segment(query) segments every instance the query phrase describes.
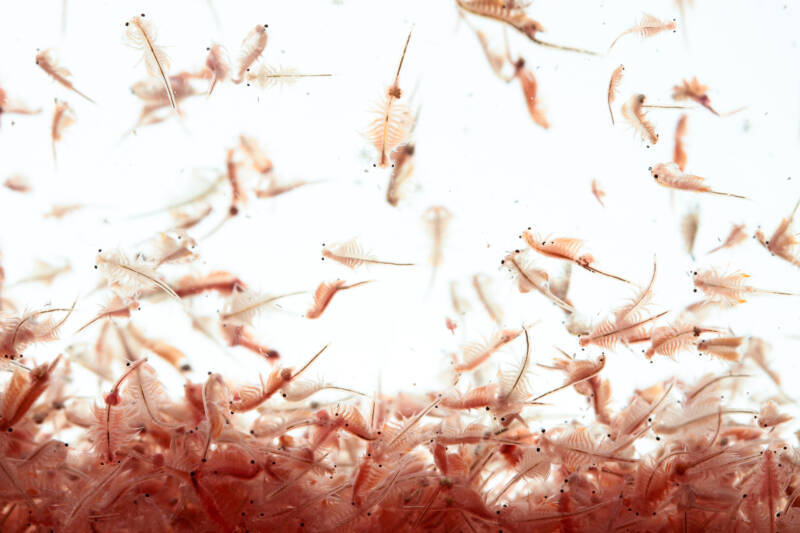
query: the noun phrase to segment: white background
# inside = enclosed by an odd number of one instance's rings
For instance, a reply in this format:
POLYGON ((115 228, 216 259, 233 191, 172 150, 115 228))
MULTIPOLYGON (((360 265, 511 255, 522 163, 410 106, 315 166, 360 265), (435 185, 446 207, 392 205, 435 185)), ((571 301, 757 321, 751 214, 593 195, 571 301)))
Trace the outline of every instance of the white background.
MULTIPOLYGON (((9 283, 28 274, 35 258, 69 260, 74 271, 48 288, 25 286, 7 290, 20 306, 69 305, 77 296, 79 310, 64 331, 66 338, 97 310, 98 295, 86 296, 99 280, 92 266, 97 248, 130 247, 167 226, 167 217, 135 217, 191 194, 199 188, 195 169, 224 171, 225 152, 243 132, 260 140, 282 178, 326 181, 271 200, 252 201, 242 215, 199 246, 201 272, 227 268, 252 285, 274 293, 313 289, 325 279, 377 279, 376 283, 339 294, 319 321, 302 319, 311 296, 284 301, 284 311, 266 315, 257 323, 258 336, 283 354, 283 364, 300 364, 328 341, 333 345, 313 370, 336 384, 372 393, 380 376, 385 391, 422 391, 438 385, 452 353, 463 340, 476 340, 496 330, 471 291, 471 275, 489 273, 508 328, 542 319, 532 331, 536 361, 549 363, 557 345, 573 353, 578 343, 561 328, 562 312, 536 294, 520 295, 499 263, 506 252, 520 246, 519 233, 529 225, 545 234, 585 238, 600 267, 644 285, 649 278, 654 254, 660 267, 655 296, 659 309, 678 310, 694 300, 689 271, 711 265, 748 272, 754 286, 800 292, 800 270, 771 256, 752 239, 734 251, 704 257, 736 223, 746 223, 750 235, 761 224, 769 235, 800 197, 798 165, 800 60, 797 44, 800 10, 792 2, 699 0, 673 32, 641 42, 635 35, 623 38, 608 57, 592 57, 541 48, 510 31, 512 54, 523 56, 534 70, 551 128, 545 131, 530 121, 518 83, 505 84, 493 76, 475 37, 450 0, 258 2, 213 2, 221 23, 217 26, 206 2, 79 2, 68 1, 64 34, 59 2, 17 2, 0 18, 0 84, 10 96, 44 109, 38 117, 0 117, 0 179, 19 171, 29 177, 35 189, 31 196, 0 189, 0 248, 9 283), (124 134, 135 122, 140 106, 128 87, 146 75, 135 51, 124 45, 124 21, 142 11, 155 22, 175 72, 201 68, 210 42, 221 42, 235 58, 242 38, 256 24, 270 24, 264 62, 334 76, 302 80, 288 88, 267 90, 223 83, 208 100, 201 96, 183 103, 186 118, 124 134), (710 88, 712 102, 721 112, 747 105, 746 111, 721 119, 700 108, 689 109, 688 171, 707 178, 716 189, 746 195, 749 201, 671 192, 652 183, 647 166, 671 160, 674 129, 680 110, 651 110, 661 142, 648 149, 624 123, 611 127, 605 100, 609 76, 620 62, 627 66, 617 103, 640 91, 652 103, 669 104, 673 85, 695 75, 710 88), (408 198, 395 209, 384 202, 388 171, 374 168, 375 152, 363 137, 371 109, 393 77, 405 37, 414 26, 400 84, 421 108, 415 177, 408 198), (320 245, 357 237, 381 259, 419 263, 413 268, 378 267, 354 273, 320 258, 320 245), (430 241, 420 220, 423 211, 439 203, 455 214, 436 284, 428 294, 430 241), (56 47, 76 86, 99 102, 93 106, 53 82, 33 63, 37 48, 56 47), (58 147, 59 165, 54 169, 49 132, 54 97, 68 100, 78 118, 58 147), (474 309, 453 337, 445 327, 445 316, 454 317, 447 292, 450 280, 457 280, 474 309), (702 210, 696 263, 685 253, 678 229, 681 216, 696 204, 702 210), (55 203, 85 203, 88 208, 59 222, 41 217, 55 203), (593 177, 607 190, 604 209, 590 193, 593 177)), ((643 9, 664 20, 680 16, 675 3, 664 1, 567 2, 539 0, 528 11, 547 28, 541 39, 604 52, 616 35, 637 21, 643 9)), ((144 305, 134 320, 151 336, 167 339, 189 355, 200 379, 210 369, 247 382, 270 367, 250 353, 233 349, 228 356, 193 331, 175 304, 144 305)), ((758 297, 713 321, 737 334, 764 336, 774 345, 773 360, 790 384, 797 367, 800 298, 758 297)), ((631 389, 677 373, 690 379, 728 365, 692 355, 652 364, 624 348, 610 358, 606 370, 620 402, 631 389)), ((631 293, 623 284, 576 270, 570 295, 579 310, 596 320, 631 293)), ((503 45, 501 25, 473 18, 499 50, 503 45)), ((536 391, 548 390, 562 378, 543 372, 533 381, 536 391)), ((525 346, 520 340, 499 355, 499 361, 517 358, 525 346)), ((221 301, 209 296, 198 308, 210 314, 221 308, 221 301)), ((164 379, 179 384, 180 375, 160 364, 164 379)), ((49 358, 59 346, 46 346, 30 353, 49 358)), ((164 269, 172 280, 181 271, 164 269)), ((92 340, 95 329, 77 339, 92 340)))

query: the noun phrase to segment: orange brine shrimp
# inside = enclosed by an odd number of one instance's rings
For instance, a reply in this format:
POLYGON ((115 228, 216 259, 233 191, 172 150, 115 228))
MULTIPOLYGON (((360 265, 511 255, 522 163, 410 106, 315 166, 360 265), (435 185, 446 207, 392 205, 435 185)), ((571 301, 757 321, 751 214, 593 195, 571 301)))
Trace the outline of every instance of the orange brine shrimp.
POLYGON ((469 13, 503 22, 517 30, 533 40, 538 32, 545 31, 541 24, 527 16, 523 8, 514 6, 510 3, 506 2, 502 3, 491 0, 456 0, 458 7, 469 13))
POLYGON ((231 409, 236 412, 245 412, 255 409, 268 400, 277 392, 288 387, 316 361, 328 347, 327 344, 313 356, 301 369, 296 372, 291 368, 286 368, 276 367, 269 375, 266 384, 260 376, 260 386, 246 386, 234 391, 231 405, 231 409))
POLYGON ((638 23, 620 34, 609 46, 609 53, 622 36, 633 34, 638 34, 641 39, 646 39, 666 31, 676 31, 676 24, 675 19, 668 21, 663 21, 652 15, 644 14, 638 23))
POLYGON ((24 417, 36 401, 45 391, 54 371, 63 356, 59 355, 51 362, 40 365, 27 372, 20 369, 15 370, 11 380, 4 392, 0 417, 0 431, 12 431, 12 427, 24 417))
POLYGON ((293 84, 298 80, 304 78, 328 77, 332 74, 314 74, 302 73, 298 71, 293 67, 285 66, 278 66, 276 67, 260 64, 257 69, 248 69, 246 77, 248 85, 255 84, 261 89, 265 89, 277 86, 287 86, 293 84))
POLYGON ((453 215, 448 209, 442 206, 432 206, 426 210, 423 216, 423 221, 432 241, 432 246, 429 261, 432 267, 431 286, 435 280, 436 273, 443 262, 444 241, 453 215))
POLYGON ((399 77, 411 37, 411 32, 409 32, 399 63, 393 84, 388 88, 382 101, 373 113, 377 115, 368 126, 367 136, 372 142, 378 152, 378 167, 389 167, 390 153, 397 147, 405 142, 413 126, 414 119, 407 106, 398 100, 402 99, 403 92, 399 85, 399 77))
POLYGON ((187 356, 179 349, 166 341, 162 339, 146 337, 132 322, 129 322, 125 331, 129 334, 132 341, 140 347, 151 352, 167 362, 173 367, 181 372, 185 372, 191 370, 191 366, 188 362, 187 356))
POLYGON ((707 328, 694 325, 682 320, 680 320, 674 323, 664 326, 653 328, 650 339, 652 344, 644 354, 649 359, 656 355, 674 358, 680 353, 687 350, 691 347, 696 347, 701 340, 699 337, 703 334, 708 333, 719 333, 719 330, 712 328, 707 328))
POLYGON ((683 80, 681 84, 673 87, 673 99, 678 101, 685 100, 693 100, 707 109, 717 116, 718 114, 710 105, 710 99, 707 94, 708 87, 701 84, 695 76, 691 81, 683 80))
POLYGON ((621 110, 623 117, 643 141, 653 145, 658 142, 658 136, 652 123, 647 120, 646 111, 643 111, 643 106, 646 100, 645 94, 635 94, 623 105, 621 110))
POLYGON ((238 214, 241 206, 245 205, 248 199, 239 174, 239 169, 240 163, 235 158, 236 153, 235 149, 231 148, 226 152, 226 171, 225 176, 230 186, 231 192, 231 200, 227 216, 232 217, 238 214))
POLYGON ((695 77, 690 80, 683 80, 680 85, 673 86, 673 91, 672 98, 677 101, 691 100, 702 106, 715 115, 720 116, 729 116, 739 112, 745 108, 741 108, 722 114, 716 111, 711 105, 710 98, 707 93, 708 87, 702 84, 695 77))
POLYGON ((233 291, 246 289, 246 285, 239 277, 225 271, 213 271, 205 275, 188 275, 178 280, 173 287, 176 293, 182 298, 187 298, 210 291, 214 291, 222 295, 229 296, 233 291))
POLYGON ((550 278, 549 274, 545 271, 537 267, 529 254, 517 250, 508 254, 501 262, 517 280, 518 288, 521 293, 526 293, 534 289, 563 309, 568 312, 574 312, 573 308, 567 303, 553 293, 551 289, 550 278))
POLYGON ((390 155, 392 162, 391 167, 392 169, 387 186, 386 195, 386 199, 389 204, 395 207, 398 205, 399 201, 405 198, 408 187, 408 183, 414 175, 416 146, 415 135, 416 127, 419 121, 419 114, 421 109, 418 107, 406 140, 406 142, 397 147, 390 155))
POLYGON ((768 401, 761 409, 759 412, 758 419, 759 426, 763 428, 774 427, 789 421, 793 419, 793 417, 784 413, 779 412, 776 404, 772 401, 768 401))
POLYGON ((414 169, 414 157, 416 149, 413 140, 398 147, 391 155, 392 161, 392 170, 389 181, 387 186, 386 197, 387 202, 395 208, 401 199, 405 196, 405 190, 407 182, 413 177, 414 169))
POLYGON ((609 82, 607 98, 609 112, 611 117, 612 125, 615 125, 615 121, 613 112, 612 105, 615 100, 619 90, 619 86, 621 82, 625 68, 623 64, 621 64, 613 71, 609 82))
POLYGON ((337 262, 351 269, 355 269, 362 266, 376 265, 399 266, 414 266, 414 263, 406 263, 383 261, 376 258, 368 251, 354 238, 344 242, 331 245, 326 247, 323 243, 322 253, 323 259, 327 258, 337 262))
POLYGON ((264 312, 273 308, 276 302, 282 299, 306 293, 303 291, 298 291, 276 295, 265 293, 252 288, 244 287, 237 283, 229 295, 220 315, 220 319, 225 323, 252 325, 255 318, 264 312))
POLYGON ((708 254, 711 254, 723 249, 729 249, 737 246, 743 243, 748 237, 748 236, 745 230, 746 226, 743 224, 734 224, 732 227, 726 239, 718 246, 709 251, 708 254))
POLYGON ((461 350, 462 354, 461 358, 461 362, 456 364, 454 368, 455 372, 465 372, 474 370, 479 366, 486 362, 489 358, 501 348, 515 340, 519 335, 523 333, 523 329, 517 330, 506 329, 498 331, 487 341, 475 341, 462 346, 461 350))
POLYGON ((309 319, 315 319, 320 317, 327 308, 336 293, 340 291, 350 289, 372 282, 372 280, 367 280, 347 285, 344 280, 337 280, 332 282, 324 282, 319 285, 315 293, 312 307, 305 313, 305 317, 309 319))
POLYGON ((30 181, 26 176, 20 174, 16 174, 9 177, 3 182, 3 186, 12 191, 23 193, 27 193, 32 191, 32 185, 30 181))
POLYGON ((666 312, 653 315, 649 313, 653 296, 657 270, 656 264, 654 262, 653 273, 648 284, 623 305, 615 310, 611 315, 593 328, 589 335, 581 336, 578 343, 582 346, 593 344, 609 350, 614 348, 620 342, 626 344, 649 339, 653 322, 664 316, 666 312))
POLYGON ((682 217, 680 227, 687 254, 694 258, 694 248, 700 224, 699 208, 698 210, 696 207, 691 209, 682 217))
POLYGON ((563 384, 555 388, 534 397, 530 402, 535 402, 549 395, 571 387, 578 389, 580 385, 598 376, 605 367, 606 361, 605 356, 601 355, 595 360, 582 360, 571 358, 557 359, 553 368, 562 371, 566 373, 566 378, 563 384))
POLYGON ((210 78, 208 93, 209 97, 218 83, 226 81, 230 75, 231 69, 230 61, 226 51, 222 45, 216 43, 206 48, 208 52, 203 73, 204 77, 210 78))
POLYGON ((687 156, 684 145, 684 138, 686 134, 687 128, 688 115, 682 114, 677 124, 674 138, 673 161, 682 171, 684 171, 687 163, 687 156))
POLYGON ((746 337, 718 337, 711 339, 707 339, 700 341, 697 345, 697 350, 701 353, 708 354, 728 361, 735 362, 739 361, 742 355, 740 350, 745 343, 746 337))
POLYGON ((525 11, 526 4, 516 1, 474 0, 456 0, 457 6, 464 11, 482 17, 498 21, 515 29, 527 37, 533 42, 539 45, 555 49, 593 55, 597 53, 588 50, 567 46, 555 44, 541 40, 537 34, 544 31, 544 27, 538 22, 529 17, 525 11))
POLYGON ((519 59, 515 65, 515 76, 520 82, 527 108, 532 119, 536 124, 545 129, 549 129, 549 123, 540 105, 540 102, 537 96, 538 90, 538 85, 535 77, 530 69, 525 68, 525 63, 523 59, 519 59))
POLYGON ((131 312, 137 310, 139 306, 138 301, 130 299, 123 299, 117 295, 113 295, 109 302, 103 305, 99 313, 93 318, 78 329, 75 333, 79 333, 98 321, 108 318, 130 318, 131 312))
POLYGON ((593 194, 602 207, 606 207, 605 206, 603 199, 606 195, 605 191, 601 187, 597 180, 593 178, 591 185, 593 194))
POLYGON ((104 252, 99 249, 95 267, 104 276, 114 290, 122 297, 135 296, 141 293, 145 288, 155 286, 174 298, 179 300, 179 297, 167 282, 162 280, 156 271, 157 265, 140 255, 132 256, 119 249, 104 252))
POLYGON ((630 283, 628 280, 599 270, 593 266, 595 259, 591 254, 583 253, 583 241, 572 238, 542 238, 538 235, 532 232, 530 228, 522 233, 522 237, 529 246, 535 251, 548 257, 572 262, 588 271, 625 282, 630 283))
POLYGON ((67 129, 75 123, 76 117, 74 112, 67 102, 56 100, 55 107, 52 119, 51 126, 52 152, 54 163, 57 159, 56 154, 56 143, 61 140, 66 129, 67 129))
POLYGON ((705 178, 682 172, 676 163, 659 163, 654 166, 649 168, 652 176, 658 184, 668 188, 700 193, 707 193, 741 199, 747 199, 743 196, 712 190, 709 186, 705 184, 705 178))
POLYGON ((471 309, 471 305, 468 299, 464 298, 459 289, 459 285, 457 281, 450 281, 449 292, 451 306, 454 312, 460 316, 464 315, 471 309))
POLYGON ((60 219, 64 217, 80 210, 86 207, 82 204, 54 204, 48 212, 44 214, 44 218, 51 218, 60 219))
POLYGON ((165 90, 171 107, 177 110, 177 104, 168 72, 170 64, 169 59, 165 51, 156 44, 157 34, 152 22, 142 13, 140 16, 135 16, 125 23, 127 41, 130 46, 142 52, 146 69, 149 75, 160 80, 165 90))
POLYGON ((797 212, 800 207, 800 200, 799 200, 788 218, 784 218, 768 239, 761 229, 757 230, 754 236, 770 253, 796 266, 800 266, 800 249, 797 248, 798 243, 797 234, 790 229, 792 225, 797 212))
POLYGON ((713 268, 707 270, 693 272, 693 279, 695 287, 695 293, 698 289, 713 299, 732 304, 744 303, 746 294, 770 294, 788 296, 799 296, 795 293, 757 288, 745 284, 750 275, 737 271, 727 274, 713 268))
POLYGON ((92 99, 74 87, 72 83, 69 79, 71 75, 70 71, 64 67, 58 65, 54 51, 50 49, 46 49, 37 53, 36 58, 36 63, 41 69, 62 86, 72 91, 92 103, 96 103, 92 99))
POLYGON ((31 115, 41 113, 41 108, 36 109, 27 107, 27 106, 17 101, 10 98, 5 90, 0 86, 0 116, 4 113, 9 114, 14 114, 31 115))
MULTIPOLYGON (((143 104, 136 126, 141 126, 155 124, 162 122, 173 116, 172 101, 169 94, 165 92, 163 84, 159 79, 150 78, 134 83, 131 87, 131 92, 141 100, 143 104)), ((168 77, 174 100, 177 104, 190 97, 200 95, 204 93, 201 89, 195 87, 192 81, 196 76, 188 72, 181 72, 168 77)), ((178 108, 177 113, 181 117, 181 112, 178 108)))
POLYGON ((254 27, 242 41, 239 57, 237 63, 236 73, 233 79, 234 83, 241 83, 244 79, 245 75, 248 70, 259 58, 266 47, 268 38, 266 30, 268 26, 259 24, 254 27))

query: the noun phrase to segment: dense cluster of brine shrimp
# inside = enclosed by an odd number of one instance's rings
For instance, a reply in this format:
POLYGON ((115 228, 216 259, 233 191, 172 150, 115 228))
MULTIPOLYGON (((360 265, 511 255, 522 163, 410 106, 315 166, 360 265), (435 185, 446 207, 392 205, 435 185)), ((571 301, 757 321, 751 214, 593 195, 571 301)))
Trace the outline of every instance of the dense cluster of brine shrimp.
MULTIPOLYGON (((448 358, 439 389, 394 395, 355 389, 314 377, 314 365, 330 355, 327 344, 311 354, 285 353, 258 331, 256 318, 287 300, 307 303, 301 320, 324 320, 327 309, 371 286, 387 269, 428 269, 431 290, 448 291, 453 306, 440 327, 466 334, 467 291, 454 280, 441 279, 453 214, 445 205, 433 205, 420 216, 429 236, 426 261, 372 254, 362 242, 348 236, 320 247, 321 260, 345 266, 352 276, 317 280, 313 286, 267 294, 255 288, 260 280, 241 279, 236 267, 207 271, 198 261, 205 241, 255 204, 309 186, 314 180, 283 181, 257 139, 243 134, 225 152, 220 171, 206 189, 168 207, 171 224, 156 235, 124 248, 99 249, 92 262, 97 277, 88 297, 103 304, 86 319, 75 310, 94 309, 80 299, 38 308, 26 299, 26 287, 51 283, 73 267, 47 258, 24 278, 7 280, 0 263, 0 530, 9 532, 356 531, 531 532, 800 531, 800 451, 792 431, 792 406, 766 339, 734 334, 719 317, 721 311, 734 312, 750 298, 772 298, 781 306, 798 296, 726 266, 693 270, 694 300, 677 309, 659 305, 657 257, 647 280, 633 280, 603 264, 608 256, 575 236, 549 235, 536 228, 516 228, 519 248, 496 257, 519 292, 554 305, 573 341, 550 358, 533 349, 538 317, 510 328, 487 275, 474 275, 469 290, 496 328, 493 337, 466 343, 448 358), (247 353, 258 366, 249 382, 193 368, 193 354, 178 349, 180 338, 155 338, 135 325, 142 307, 176 306, 214 351, 247 353), (631 349, 644 364, 656 358, 678 359, 688 354, 719 360, 728 370, 688 380, 667 375, 614 404, 614 383, 605 370, 607 360, 631 349), (631 298, 609 303, 606 317, 593 323, 576 306, 569 284, 573 270, 592 282, 619 284, 631 298), (554 424, 542 414, 569 395, 585 404, 589 417, 554 424), (169 390, 153 363, 159 359, 185 380, 184 390, 169 390), (746 381, 758 373, 772 388, 756 399, 746 392, 746 381), (191 303, 198 297, 215 299, 218 312, 203 315, 191 303), (80 385, 76 372, 89 373, 103 391, 80 385), (547 381, 533 381, 533 370, 548 373, 547 381), (499 362, 501 349, 515 354, 499 362), (92 342, 69 342, 79 334, 92 342)), ((330 76, 268 65, 263 58, 270 29, 255 23, 232 58, 221 44, 210 44, 201 69, 174 71, 149 14, 136 13, 119 30, 142 56, 130 91, 143 107, 134 131, 183 116, 186 99, 202 96, 213 106, 215 87, 244 84, 268 88, 305 78, 330 76)), ((743 196, 721 191, 690 171, 684 139, 689 112, 718 113, 698 78, 676 82, 670 105, 651 105, 645 95, 633 91, 614 113, 626 69, 622 64, 611 73, 606 100, 612 124, 622 116, 644 145, 664 142, 647 115, 650 110, 680 109, 672 161, 653 162, 649 172, 655 184, 689 194, 725 196, 719 202, 743 202, 743 196)), ((537 81, 526 60, 492 43, 481 26, 519 34, 555 54, 599 54, 539 39, 545 28, 531 17, 527 3, 514 0, 453 0, 461 30, 476 35, 491 68, 475 72, 519 85, 534 127, 549 128, 551 120, 537 96, 537 81)), ((413 60, 413 27, 388 62, 398 66, 374 109, 371 122, 361 125, 375 168, 386 168, 385 202, 397 207, 414 175, 415 126, 421 110, 406 93, 403 65, 413 60)), ((771 232, 736 224, 710 253, 732 249, 751 238, 765 247, 764 258, 800 267, 796 206, 771 232)), ((68 101, 73 96, 95 103, 49 49, 37 52, 36 64, 61 96, 52 109, 51 147, 54 160, 64 133, 80 124, 68 101)), ((646 15, 612 41, 608 54, 620 39, 660 39, 676 30, 677 21, 646 15)), ((14 98, 24 91, 8 79, 0 91, 1 116, 41 113, 14 98)), ((690 211, 681 224, 688 254, 693 253, 699 215, 690 211)), ((16 174, 3 183, 14 194, 30 194, 30 182, 16 174)), ((83 207, 79 205, 57 205, 48 216, 62 218, 83 207)), ((595 180, 589 193, 602 205, 607 194, 595 180)))

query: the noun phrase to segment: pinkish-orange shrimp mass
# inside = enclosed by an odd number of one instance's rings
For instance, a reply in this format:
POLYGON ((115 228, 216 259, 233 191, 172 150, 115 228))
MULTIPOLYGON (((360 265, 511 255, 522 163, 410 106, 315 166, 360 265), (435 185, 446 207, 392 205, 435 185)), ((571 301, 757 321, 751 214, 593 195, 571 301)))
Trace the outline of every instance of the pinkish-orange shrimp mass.
POLYGON ((676 1, 654 15, 637 13, 630 2, 534 2, 527 0, 208 2, 187 6, 161 1, 153 14, 122 2, 16 2, 0 25, 0 533, 133 533, 380 533, 800 533, 800 395, 796 390, 800 290, 797 163, 796 36, 800 12, 790 3, 676 1), (711 97, 753 100, 734 112, 718 113, 711 97), (626 59, 596 57, 607 43, 626 59), (725 91, 710 91, 689 69, 725 91))

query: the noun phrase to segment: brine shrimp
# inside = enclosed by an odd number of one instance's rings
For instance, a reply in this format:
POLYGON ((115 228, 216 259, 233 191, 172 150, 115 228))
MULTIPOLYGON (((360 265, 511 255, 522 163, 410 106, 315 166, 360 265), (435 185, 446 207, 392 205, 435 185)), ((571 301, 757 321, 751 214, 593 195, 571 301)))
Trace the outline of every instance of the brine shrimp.
POLYGON ((619 90, 619 86, 622 80, 623 74, 625 67, 621 63, 613 72, 609 81, 607 101, 608 101, 608 107, 611 118, 612 125, 615 125, 615 122, 612 105, 615 100, 619 90))
POLYGON ((266 32, 268 25, 263 25, 259 24, 254 27, 242 41, 241 47, 237 64, 236 73, 233 79, 234 83, 241 83, 244 79, 245 75, 250 67, 258 60, 266 48, 268 37, 266 32))
POLYGON ((57 161, 56 152, 56 143, 62 140, 65 131, 76 122, 76 117, 74 112, 67 102, 56 100, 51 125, 52 152, 54 163, 57 161))
POLYGON ((538 235, 533 233, 529 227, 527 230, 523 232, 522 237, 532 250, 551 258, 572 262, 590 272, 598 274, 627 283, 631 283, 628 280, 602 271, 594 267, 595 259, 591 254, 583 253, 584 244, 582 240, 571 238, 542 238, 538 235))
POLYGON ((797 234, 791 230, 794 219, 800 206, 800 200, 796 203, 792 212, 788 217, 783 219, 771 236, 768 239, 761 229, 757 230, 754 236, 757 241, 761 244, 772 254, 796 266, 800 266, 800 249, 797 248, 798 243, 797 234))
POLYGON ((384 98, 374 112, 376 116, 369 125, 367 135, 378 152, 378 166, 383 168, 389 166, 391 152, 406 141, 414 123, 414 119, 405 103, 400 102, 403 92, 399 84, 400 75, 412 33, 409 32, 392 85, 387 89, 384 98))
POLYGON ((608 51, 610 52, 619 39, 626 35, 633 34, 638 34, 643 40, 654 36, 666 31, 676 32, 676 24, 675 19, 668 21, 663 21, 652 15, 644 14, 638 23, 620 34, 611 44, 608 51))
POLYGON ((678 165, 674 163, 660 163, 648 169, 657 183, 665 187, 680 190, 699 193, 706 193, 742 199, 746 199, 744 196, 712 190, 709 186, 705 184, 705 178, 690 174, 681 171, 678 165))
POLYGON ((171 107, 177 110, 177 105, 168 71, 171 64, 165 50, 156 44, 157 33, 151 20, 145 18, 144 12, 140 16, 135 16, 125 23, 127 41, 130 46, 142 52, 144 64, 150 76, 157 78, 161 81, 165 90, 171 107))
POLYGON ((684 145, 684 138, 686 134, 688 117, 686 114, 682 114, 676 126, 674 139, 673 162, 684 172, 687 162, 687 156, 684 145))
POLYGON ((37 53, 36 59, 36 63, 41 69, 58 83, 69 90, 70 90, 92 103, 96 103, 92 99, 74 87, 69 78, 71 74, 69 70, 59 65, 56 59, 54 50, 47 49, 37 53))
POLYGON ((707 254, 711 254, 724 249, 729 249, 737 246, 743 243, 748 237, 748 236, 745 230, 746 226, 743 224, 734 224, 726 238, 720 245, 710 250, 707 254))
POLYGON ((497 21, 514 28, 533 42, 538 45, 559 50, 575 52, 590 55, 599 55, 595 52, 579 48, 555 44, 540 39, 537 34, 545 31, 543 26, 537 21, 529 17, 525 11, 525 7, 516 2, 503 2, 492 0, 456 0, 458 7, 468 13, 497 21))
POLYGON ((695 76, 692 80, 683 80, 680 85, 674 86, 672 98, 677 101, 681 101, 690 100, 695 102, 708 110, 716 116, 729 116, 745 109, 741 108, 725 113, 721 114, 714 109, 711 105, 710 97, 708 95, 708 86, 701 84, 695 76))

